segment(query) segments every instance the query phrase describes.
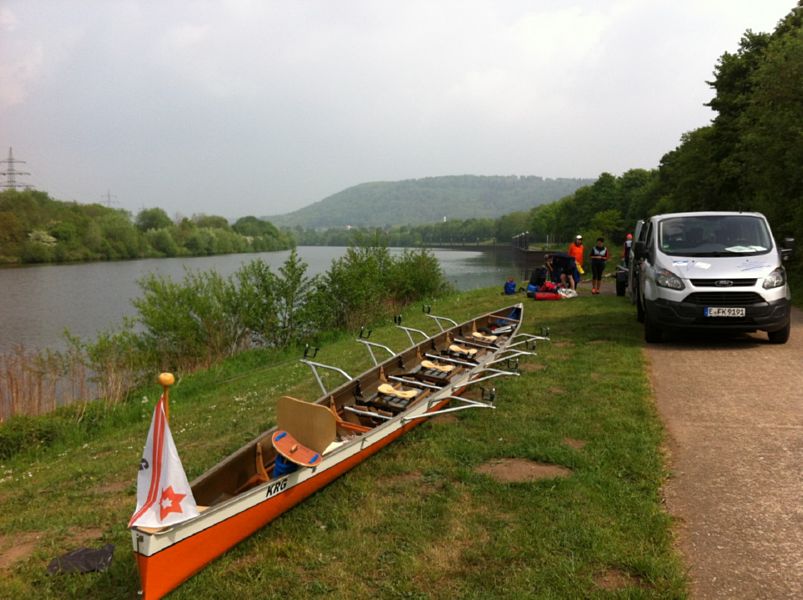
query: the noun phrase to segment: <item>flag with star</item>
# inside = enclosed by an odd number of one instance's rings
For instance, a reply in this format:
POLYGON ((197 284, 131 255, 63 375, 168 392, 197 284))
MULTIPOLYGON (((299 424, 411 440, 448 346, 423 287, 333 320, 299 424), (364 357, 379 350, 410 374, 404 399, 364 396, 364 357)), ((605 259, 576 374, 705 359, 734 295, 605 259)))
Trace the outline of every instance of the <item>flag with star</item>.
POLYGON ((156 405, 139 468, 137 483, 137 507, 129 523, 129 527, 139 526, 157 528, 175 524, 198 515, 197 507, 171 435, 164 408, 164 395, 156 405))

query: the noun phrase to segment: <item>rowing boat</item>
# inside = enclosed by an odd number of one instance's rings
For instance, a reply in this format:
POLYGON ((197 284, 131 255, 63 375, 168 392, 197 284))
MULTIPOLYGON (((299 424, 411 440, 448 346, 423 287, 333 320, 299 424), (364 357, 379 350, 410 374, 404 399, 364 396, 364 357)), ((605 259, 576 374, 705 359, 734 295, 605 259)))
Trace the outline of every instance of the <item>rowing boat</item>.
POLYGON ((189 483, 198 509, 197 516, 163 528, 131 527, 133 547, 140 575, 143 596, 147 600, 159 599, 232 547, 431 416, 472 408, 493 408, 495 392, 480 384, 503 376, 516 375, 519 357, 532 354, 537 340, 546 338, 520 332, 524 305, 518 304, 474 318, 461 324, 447 318, 429 314, 440 330, 434 335, 396 323, 407 335, 411 346, 398 354, 361 333, 358 341, 366 347, 375 366, 355 377, 336 367, 314 361, 315 353, 307 352, 301 361, 310 367, 323 393, 313 404, 285 396, 277 400, 277 424, 189 483), (342 374, 346 382, 329 392, 320 373, 328 369, 342 374), (483 388, 481 399, 461 398, 461 394, 473 385, 483 388), (378 350, 390 355, 381 363, 376 356, 378 350))

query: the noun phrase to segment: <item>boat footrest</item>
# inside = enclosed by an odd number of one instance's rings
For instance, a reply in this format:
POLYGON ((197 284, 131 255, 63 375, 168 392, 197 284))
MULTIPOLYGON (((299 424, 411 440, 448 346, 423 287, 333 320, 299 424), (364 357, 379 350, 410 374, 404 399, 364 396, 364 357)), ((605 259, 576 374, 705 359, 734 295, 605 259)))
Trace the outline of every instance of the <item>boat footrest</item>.
POLYGON ((402 398, 394 396, 380 394, 373 400, 372 405, 381 410, 386 410, 395 414, 406 410, 415 398, 402 398))

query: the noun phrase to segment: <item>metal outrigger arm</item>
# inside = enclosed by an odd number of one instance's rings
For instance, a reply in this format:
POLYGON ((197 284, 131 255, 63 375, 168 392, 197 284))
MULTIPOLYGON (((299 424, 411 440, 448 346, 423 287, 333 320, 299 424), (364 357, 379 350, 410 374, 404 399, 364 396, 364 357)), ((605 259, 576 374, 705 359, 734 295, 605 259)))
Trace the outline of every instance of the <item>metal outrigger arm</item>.
POLYGON ((373 348, 380 348, 388 352, 392 357, 397 356, 395 352, 387 346, 374 342, 369 341, 363 338, 358 338, 356 341, 364 345, 368 351, 373 362, 374 366, 378 366, 379 362, 375 355, 373 348))
POLYGON ((536 335, 524 333, 520 333, 516 335, 510 340, 512 342, 506 347, 511 348, 524 345, 529 350, 535 350, 537 341, 551 341, 549 334, 549 327, 542 327, 541 330, 542 335, 536 335))
POLYGON ((424 357, 443 362, 445 362, 468 367, 472 368, 476 367, 478 363, 466 361, 449 357, 436 355, 428 353, 425 353, 424 357))
POLYGON ((388 380, 397 382, 405 384, 410 386, 414 386, 437 391, 443 389, 443 387, 413 379, 390 375, 392 376, 388 376, 388 380))
POLYGON ((383 420, 389 420, 393 417, 389 416, 380 414, 365 410, 358 409, 350 406, 344 406, 343 409, 348 412, 355 414, 383 420))
POLYGON ((482 376, 475 379, 471 379, 464 384, 465 387, 472 385, 498 377, 505 376, 513 376, 517 377, 520 376, 520 372, 513 370, 509 371, 487 367, 486 367, 476 372, 482 376), (482 375, 482 374, 487 372, 491 374, 487 375, 482 375))
POLYGON ((427 412, 410 417, 403 417, 401 420, 402 424, 409 422, 416 419, 428 418, 440 415, 459 411, 474 408, 487 408, 494 409, 496 408, 492 401, 490 402, 479 401, 466 398, 459 396, 451 395, 446 397, 452 401, 456 401, 465 403, 461 405, 447 408, 432 412, 427 412))
POLYGON ((445 330, 441 322, 442 321, 446 322, 456 327, 458 323, 450 318, 431 314, 431 305, 424 305, 423 310, 424 314, 429 318, 433 319, 436 323, 440 331, 444 332, 445 330))
POLYGON ((300 362, 310 367, 322 391, 323 395, 328 395, 329 393, 324 384, 318 371, 318 368, 328 369, 339 373, 349 381, 352 381, 354 378, 350 376, 347 372, 337 367, 316 362, 304 358, 299 360, 300 362))
POLYGON ((414 346, 416 342, 413 338, 412 333, 416 333, 422 336, 424 340, 429 339, 430 335, 425 332, 421 330, 400 325, 400 320, 396 323, 396 327, 404 331, 407 335, 411 346, 414 346))
POLYGON ((498 354, 496 359, 487 363, 488 366, 499 363, 512 360, 513 359, 517 359, 522 356, 534 356, 538 355, 534 352, 507 348, 498 354))

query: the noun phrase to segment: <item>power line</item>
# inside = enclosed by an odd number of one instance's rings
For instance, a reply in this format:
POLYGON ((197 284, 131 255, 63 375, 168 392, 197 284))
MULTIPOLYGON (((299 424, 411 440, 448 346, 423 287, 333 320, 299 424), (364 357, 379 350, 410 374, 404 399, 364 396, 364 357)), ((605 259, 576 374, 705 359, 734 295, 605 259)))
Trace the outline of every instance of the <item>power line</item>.
POLYGON ((18 186, 27 189, 33 187, 29 184, 22 185, 17 183, 16 178, 18 176, 29 176, 30 172, 21 171, 17 170, 15 165, 20 164, 25 164, 26 161, 19 160, 14 158, 12 147, 9 147, 8 159, 0 160, 0 164, 8 165, 4 171, 0 171, 0 175, 4 176, 8 179, 4 182, 0 183, 0 187, 6 189, 12 189, 16 190, 18 186))

